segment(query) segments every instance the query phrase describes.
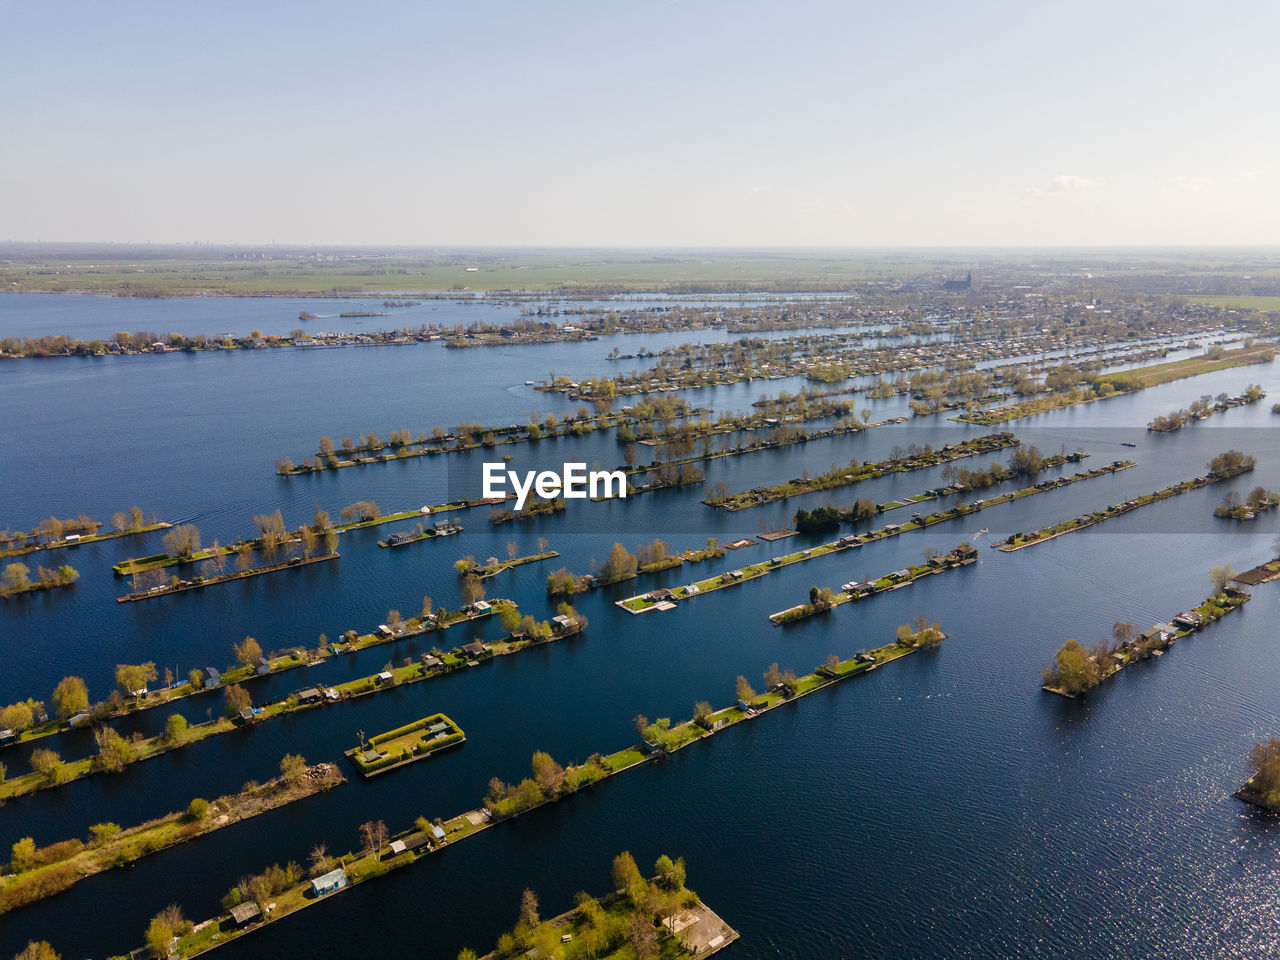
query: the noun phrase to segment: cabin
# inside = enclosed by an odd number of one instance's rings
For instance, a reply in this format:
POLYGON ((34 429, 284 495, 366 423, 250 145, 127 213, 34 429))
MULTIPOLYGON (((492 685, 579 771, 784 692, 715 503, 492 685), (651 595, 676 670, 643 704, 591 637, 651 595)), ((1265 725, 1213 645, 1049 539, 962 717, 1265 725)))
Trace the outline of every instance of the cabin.
POLYGON ((211 666, 206 666, 203 671, 204 687, 207 688, 217 686, 221 683, 221 674, 217 669, 211 666))
POLYGON ((311 884, 313 895, 318 897, 334 892, 347 886, 349 881, 344 869, 338 868, 312 880, 311 884))
POLYGON ((243 926, 257 919, 261 916, 261 912, 256 902, 248 901, 234 906, 230 912, 232 918, 237 926, 243 926))
POLYGON ((408 835, 404 838, 392 841, 389 847, 391 855, 397 855, 408 851, 413 852, 429 844, 431 840, 430 834, 419 831, 408 835))
POLYGON ((305 688, 295 693, 294 695, 299 704, 306 704, 318 702, 322 699, 321 691, 317 688, 314 687, 310 688, 305 688))
POLYGON ((658 588, 651 591, 647 594, 647 599, 657 602, 674 599, 672 592, 666 588, 658 588))
POLYGON ((577 628, 577 620, 571 616, 565 615, 557 615, 551 619, 555 633, 559 635, 563 635, 571 632, 577 628))
POLYGON ((237 715, 237 720, 241 723, 247 724, 253 722, 254 714, 252 708, 246 707, 239 711, 237 715))
POLYGON ((1155 624, 1141 633, 1140 639, 1147 642, 1155 640, 1162 641, 1168 640, 1172 633, 1176 632, 1176 628, 1170 623, 1155 624))
POLYGON ((381 671, 376 678, 378 683, 383 684, 388 684, 393 682, 393 674, 389 671, 381 671))
POLYGON ((395 635, 391 628, 385 624, 380 624, 377 629, 378 635, 384 639, 392 639, 395 635))
POLYGON ((887 578, 888 579, 894 582, 899 582, 909 580, 911 577, 911 571, 904 568, 889 574, 887 578))
POLYGON ((477 600, 470 606, 473 612, 478 613, 489 612, 492 608, 490 603, 485 600, 477 600))
POLYGON ((476 640, 462 646, 460 649, 465 653, 473 657, 477 657, 485 653, 487 648, 481 641, 476 640))
POLYGON ((407 544, 413 542, 413 536, 410 532, 400 531, 390 535, 388 542, 390 546, 398 546, 407 544))
POLYGON ((442 665, 444 661, 430 654, 422 654, 420 659, 424 668, 431 669, 442 665))
POLYGON ((685 596, 697 596, 701 591, 697 584, 690 584, 685 589, 685 596))

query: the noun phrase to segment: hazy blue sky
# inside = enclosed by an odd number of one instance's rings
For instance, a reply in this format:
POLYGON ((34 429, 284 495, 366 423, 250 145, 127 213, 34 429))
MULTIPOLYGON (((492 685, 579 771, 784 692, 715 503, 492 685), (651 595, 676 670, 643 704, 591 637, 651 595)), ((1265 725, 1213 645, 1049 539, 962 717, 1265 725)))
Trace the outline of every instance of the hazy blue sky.
POLYGON ((440 244, 841 245, 1211 243, 1280 243, 1280 6, 1267 2, 813 2, 583 0, 579 2, 253 2, 1 0, 0 239, 440 244))

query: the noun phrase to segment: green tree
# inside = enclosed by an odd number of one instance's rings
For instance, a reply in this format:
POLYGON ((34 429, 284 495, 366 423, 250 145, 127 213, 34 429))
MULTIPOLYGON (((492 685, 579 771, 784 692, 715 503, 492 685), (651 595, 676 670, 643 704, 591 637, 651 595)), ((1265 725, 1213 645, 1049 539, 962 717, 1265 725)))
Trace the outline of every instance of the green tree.
POLYGON ((497 609, 499 620, 504 630, 510 633, 514 633, 518 631, 521 623, 521 615, 517 607, 512 604, 502 604, 497 609))
POLYGON ((14 957, 14 960, 61 960, 61 956, 47 941, 29 941, 26 947, 14 957))
POLYGON ((42 776, 52 779, 58 770, 62 762, 59 753, 46 748, 35 748, 30 757, 30 763, 33 771, 42 776))
POLYGON ((131 740, 124 737, 111 727, 102 727, 95 735, 99 748, 99 753, 96 762, 97 768, 108 772, 118 772, 139 758, 136 744, 131 740))
POLYGON ((34 724, 36 715, 33 705, 33 701, 22 701, 0 709, 0 728, 21 732, 27 730, 34 724))
POLYGON ((75 676, 67 676, 62 679, 53 691, 52 700, 58 716, 65 719, 88 709, 89 701, 87 686, 82 678, 75 676))
POLYGON ((15 562, 7 565, 0 580, 3 584, 3 589, 8 592, 17 592, 27 589, 30 585, 29 575, 30 571, 29 567, 19 562, 15 562))
POLYGON ((1046 669, 1042 675, 1046 685, 1059 688, 1072 695, 1081 693, 1096 685, 1100 678, 1100 668, 1096 661, 1090 659, 1089 652, 1083 648, 1077 640, 1073 638, 1067 641, 1055 656, 1055 663, 1046 669))
POLYGON ((135 692, 145 690, 148 684, 158 679, 158 675, 154 661, 137 665, 118 664, 116 670, 116 683, 127 696, 134 696, 135 692))
POLYGON ((101 846, 108 842, 115 837, 121 832, 121 827, 117 824, 113 822, 106 822, 102 823, 94 824, 89 827, 92 846, 101 846))
POLYGON ((10 864, 14 872, 22 872, 31 868, 36 862, 36 845, 33 838, 26 837, 12 843, 10 864))
POLYGON ((648 887, 647 882, 641 874, 633 857, 629 851, 623 851, 615 857, 612 867, 612 874, 615 890, 625 894, 631 899, 633 905, 638 907, 642 903, 648 887))
POLYGON ((145 936, 145 942, 152 951, 154 956, 158 958, 168 958, 171 954, 170 947, 174 934, 172 927, 158 916, 151 920, 145 936))
POLYGON ((203 820, 207 815, 209 805, 207 800, 199 797, 195 797, 190 802, 188 808, 188 818, 193 822, 198 822, 203 820))
POLYGON ((295 785, 301 781, 307 772, 307 761, 301 754, 285 754, 280 763, 281 776, 287 784, 295 785))
POLYGON ((622 544, 615 542, 611 550, 609 558, 601 569, 600 580, 605 583, 614 582, 636 573, 638 561, 622 544))
POLYGON ((262 650, 260 644, 251 636, 246 636, 242 643, 233 645, 234 652, 237 662, 246 667, 255 668, 262 656, 262 650))
POLYGON ((171 744, 181 744, 187 737, 189 726, 187 719, 182 714, 172 714, 167 719, 165 728, 164 739, 171 744))
POLYGON ((227 717, 236 717, 245 709, 251 708, 252 704, 250 693, 238 684, 232 684, 226 688, 224 700, 224 712, 227 717))
POLYGON ((655 873, 660 884, 667 890, 676 891, 683 889, 686 876, 686 871, 683 857, 673 861, 668 855, 662 854, 655 863, 655 873))

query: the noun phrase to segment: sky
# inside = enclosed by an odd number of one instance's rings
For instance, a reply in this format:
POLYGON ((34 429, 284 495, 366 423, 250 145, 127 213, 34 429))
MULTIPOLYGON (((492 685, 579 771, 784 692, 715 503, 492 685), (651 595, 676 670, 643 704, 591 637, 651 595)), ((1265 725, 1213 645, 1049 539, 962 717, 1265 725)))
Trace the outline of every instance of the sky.
POLYGON ((530 246, 969 246, 1280 244, 1280 82, 1273 46, 1280 29, 1280 5, 1267 2, 938 2, 635 0, 255 2, 0 0, 0 240, 530 246))

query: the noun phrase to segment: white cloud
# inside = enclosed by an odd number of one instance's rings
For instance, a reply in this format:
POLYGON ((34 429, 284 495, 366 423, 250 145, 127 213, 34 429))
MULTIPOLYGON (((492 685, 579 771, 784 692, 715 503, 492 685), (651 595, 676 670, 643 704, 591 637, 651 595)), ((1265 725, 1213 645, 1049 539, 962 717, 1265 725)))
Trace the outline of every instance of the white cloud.
POLYGON ((1099 185, 1099 181, 1075 175, 1062 174, 1052 178, 1043 186, 1027 188, 1026 193, 1031 196, 1043 196, 1047 195, 1072 193, 1090 189, 1099 185))

